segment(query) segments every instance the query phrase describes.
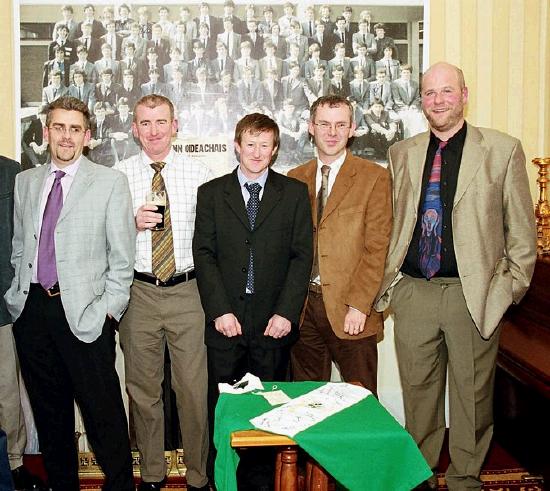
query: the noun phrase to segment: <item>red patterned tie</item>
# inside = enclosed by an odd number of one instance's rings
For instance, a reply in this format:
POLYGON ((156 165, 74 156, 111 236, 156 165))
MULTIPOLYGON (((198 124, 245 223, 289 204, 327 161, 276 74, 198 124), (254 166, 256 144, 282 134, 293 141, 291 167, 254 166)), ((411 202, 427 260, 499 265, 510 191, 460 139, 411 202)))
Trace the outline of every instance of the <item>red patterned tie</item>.
POLYGON ((421 220, 421 235, 419 243, 419 267, 424 276, 428 279, 432 278, 440 269, 443 213, 443 209, 440 192, 441 171, 442 163, 442 151, 448 142, 441 140, 435 155, 421 211, 422 215, 421 220))

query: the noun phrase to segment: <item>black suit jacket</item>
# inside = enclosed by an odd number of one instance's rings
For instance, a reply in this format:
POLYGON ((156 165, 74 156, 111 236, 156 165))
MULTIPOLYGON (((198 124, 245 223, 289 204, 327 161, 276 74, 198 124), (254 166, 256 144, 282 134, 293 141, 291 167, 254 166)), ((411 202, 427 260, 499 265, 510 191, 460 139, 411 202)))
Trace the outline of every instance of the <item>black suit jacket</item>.
POLYGON ((298 323, 307 292, 313 257, 312 221, 307 188, 297 181, 270 170, 262 197, 254 230, 251 230, 236 170, 231 173, 213 180, 201 186, 198 191, 195 231, 193 242, 193 254, 200 296, 206 319, 205 343, 209 346, 224 349, 237 342, 237 337, 227 338, 214 329, 214 319, 226 313, 233 313, 245 330, 249 329, 260 345, 266 348, 280 347, 294 342, 298 336, 298 323), (243 326, 246 286, 250 247, 254 247, 254 274, 255 292, 253 296, 253 326, 243 326), (262 335, 273 314, 279 314, 292 322, 292 330, 286 337, 276 339, 262 335))
POLYGON ((12 322, 12 319, 6 308, 3 296, 10 287, 14 272, 11 262, 13 226, 14 191, 15 177, 20 171, 20 165, 16 162, 0 155, 0 327, 12 322))

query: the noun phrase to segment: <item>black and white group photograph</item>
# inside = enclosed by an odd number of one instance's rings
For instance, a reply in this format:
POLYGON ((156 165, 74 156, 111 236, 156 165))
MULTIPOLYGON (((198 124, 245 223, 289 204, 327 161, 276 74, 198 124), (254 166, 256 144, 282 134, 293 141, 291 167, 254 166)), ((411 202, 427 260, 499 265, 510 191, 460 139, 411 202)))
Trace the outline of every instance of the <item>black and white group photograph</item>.
MULTIPOLYGON (((420 108, 419 76, 423 57, 423 7, 382 2, 377 5, 353 4, 266 3, 240 4, 228 0, 222 3, 110 4, 21 4, 21 152, 24 167, 42 165, 48 159, 48 149, 42 138, 46 105, 62 95, 72 95, 87 104, 93 116, 93 134, 87 150, 88 159, 102 165, 111 166, 139 152, 131 128, 133 106, 142 95, 159 94, 168 97, 175 107, 178 121, 177 143, 224 141, 228 160, 234 161, 232 140, 236 122, 247 114, 258 112, 272 117, 279 125, 282 139, 274 169, 285 172, 312 157, 315 151, 308 132, 309 108, 318 97, 330 94, 343 95, 353 104, 356 128, 350 148, 355 155, 385 163, 387 150, 391 144, 425 130, 427 126, 420 108)), ((185 151, 185 144, 176 145, 176 149, 185 151)))

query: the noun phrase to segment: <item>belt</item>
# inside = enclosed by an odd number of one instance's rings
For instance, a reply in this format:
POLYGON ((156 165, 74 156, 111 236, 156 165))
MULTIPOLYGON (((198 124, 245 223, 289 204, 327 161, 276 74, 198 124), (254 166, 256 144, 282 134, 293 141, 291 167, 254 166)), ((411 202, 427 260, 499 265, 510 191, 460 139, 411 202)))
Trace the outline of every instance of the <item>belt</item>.
POLYGON ((322 295, 322 289, 321 285, 318 284, 313 282, 310 282, 309 285, 309 291, 317 294, 322 295))
POLYGON ((164 282, 160 280, 151 274, 134 271, 134 279, 148 283, 153 284, 157 286, 164 287, 174 286, 181 283, 189 281, 196 278, 196 274, 194 270, 172 276, 171 278, 164 282))
POLYGON ((50 297, 55 297, 60 295, 60 292, 59 283, 57 283, 48 289, 44 288, 41 284, 37 283, 31 283, 31 287, 35 288, 39 288, 43 290, 50 297))

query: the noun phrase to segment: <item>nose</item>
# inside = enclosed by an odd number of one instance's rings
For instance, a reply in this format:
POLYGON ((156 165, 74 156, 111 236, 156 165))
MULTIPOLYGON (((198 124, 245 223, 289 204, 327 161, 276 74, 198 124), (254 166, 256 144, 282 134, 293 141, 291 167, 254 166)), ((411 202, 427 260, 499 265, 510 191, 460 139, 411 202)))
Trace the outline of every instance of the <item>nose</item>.
POLYGON ((253 151, 253 155, 255 158, 259 158, 260 156, 260 147, 258 146, 254 146, 253 151))
POLYGON ((336 126, 335 124, 331 124, 328 131, 331 136, 336 134, 337 133, 336 126))
POLYGON ((152 135, 156 135, 158 132, 157 126, 154 124, 152 124, 151 127, 151 133, 152 135))

